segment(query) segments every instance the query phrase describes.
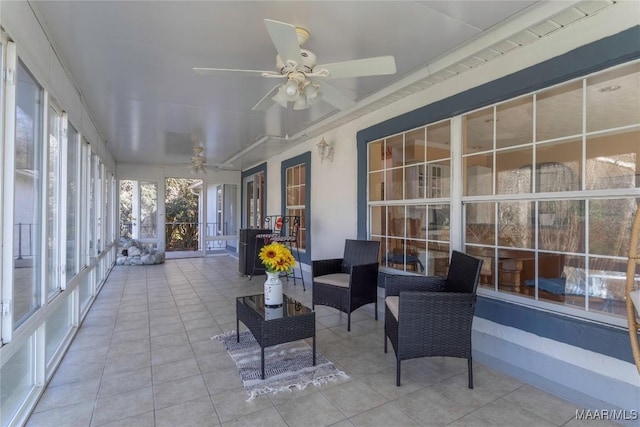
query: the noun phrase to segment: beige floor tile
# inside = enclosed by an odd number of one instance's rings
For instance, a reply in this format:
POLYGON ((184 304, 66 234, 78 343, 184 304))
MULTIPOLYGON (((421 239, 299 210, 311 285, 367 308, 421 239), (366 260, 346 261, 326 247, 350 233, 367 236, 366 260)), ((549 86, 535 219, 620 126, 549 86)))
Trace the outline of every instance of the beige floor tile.
POLYGON ((353 380, 322 391, 322 394, 337 407, 347 417, 351 417, 383 404, 387 401, 385 398, 363 382, 358 380, 353 380))
POLYGON ((522 408, 520 405, 509 402, 501 398, 473 412, 472 415, 482 421, 494 426, 510 425, 511 426, 525 426, 548 427, 555 425, 534 414, 536 409, 530 406, 531 412, 522 408))
POLYGON ((371 409, 349 419, 350 422, 357 426, 375 426, 398 427, 404 427, 419 426, 419 424, 390 403, 388 403, 371 409))
POLYGON ((171 406, 209 395, 208 391, 202 376, 199 374, 196 375, 171 381, 156 385, 154 383, 154 405, 156 410, 166 407, 171 406))
POLYGON ((110 423, 153 411, 153 391, 151 387, 148 388, 132 391, 112 396, 97 399, 92 424, 96 426, 110 423))
POLYGON ((156 386, 165 382, 172 381, 199 374, 201 373, 196 360, 195 357, 191 357, 182 360, 161 365, 155 365, 153 368, 153 384, 156 386))
POLYGON ((54 426, 77 427, 84 427, 90 425, 92 415, 94 407, 94 401, 92 400, 71 405, 59 407, 44 411, 32 414, 26 424, 27 427, 47 427, 54 426))
POLYGON ((127 392, 150 387, 152 386, 151 371, 151 367, 145 367, 140 369, 124 372, 112 374, 105 374, 103 375, 98 396, 102 398, 127 392))
POLYGON ((303 419, 305 426, 327 426, 338 422, 346 418, 335 405, 320 392, 315 392, 287 402, 277 406, 278 411, 289 425, 294 426, 303 419))
POLYGON ((201 398, 166 407, 155 411, 155 427, 162 427, 189 426, 198 427, 211 427, 220 425, 220 422, 212 404, 210 397, 206 396, 201 398))

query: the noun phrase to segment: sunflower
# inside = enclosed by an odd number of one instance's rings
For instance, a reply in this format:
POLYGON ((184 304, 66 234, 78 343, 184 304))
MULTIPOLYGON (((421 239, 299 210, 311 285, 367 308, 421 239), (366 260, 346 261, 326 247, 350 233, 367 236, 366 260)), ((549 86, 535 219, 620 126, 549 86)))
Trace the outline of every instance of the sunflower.
POLYGON ((267 271, 272 272, 290 271, 295 265, 295 260, 290 251, 285 245, 277 242, 273 242, 263 247, 260 251, 259 258, 265 267, 267 271))

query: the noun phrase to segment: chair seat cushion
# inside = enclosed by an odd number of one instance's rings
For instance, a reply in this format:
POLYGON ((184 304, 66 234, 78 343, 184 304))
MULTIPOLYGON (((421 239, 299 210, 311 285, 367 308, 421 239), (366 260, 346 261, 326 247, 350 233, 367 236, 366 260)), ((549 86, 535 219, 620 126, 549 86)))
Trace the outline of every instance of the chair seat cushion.
POLYGON ((349 282, 350 278, 349 274, 343 273, 335 273, 333 274, 324 275, 315 277, 313 280, 316 283, 328 284, 329 285, 347 288, 349 287, 349 282))
POLYGON ((399 297, 397 296, 387 296, 385 299, 385 303, 388 308, 395 318, 398 319, 399 303, 399 297))

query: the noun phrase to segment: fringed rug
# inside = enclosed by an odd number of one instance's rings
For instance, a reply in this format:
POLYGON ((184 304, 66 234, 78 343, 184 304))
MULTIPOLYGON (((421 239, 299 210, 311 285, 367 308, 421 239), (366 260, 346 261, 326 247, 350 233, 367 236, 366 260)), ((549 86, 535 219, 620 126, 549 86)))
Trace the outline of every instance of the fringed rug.
POLYGON ((316 351, 316 366, 312 366, 312 349, 306 342, 301 340, 282 344, 265 348, 265 379, 261 380, 261 370, 260 347, 250 331, 244 331, 240 333, 240 342, 236 343, 236 332, 233 331, 214 337, 225 345, 229 354, 236 364, 245 389, 249 396, 248 401, 252 400, 258 395, 306 388, 309 384, 320 385, 330 381, 336 381, 339 377, 348 378, 346 374, 335 367, 333 363, 316 351))

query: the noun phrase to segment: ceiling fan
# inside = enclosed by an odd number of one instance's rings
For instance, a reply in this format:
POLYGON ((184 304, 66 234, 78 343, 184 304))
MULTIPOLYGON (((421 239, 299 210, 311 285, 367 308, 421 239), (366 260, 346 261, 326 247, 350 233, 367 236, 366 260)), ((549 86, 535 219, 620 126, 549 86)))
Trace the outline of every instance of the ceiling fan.
MULTIPOLYGON (((206 174, 208 166, 206 157, 203 154, 204 149, 201 145, 197 145, 193 147, 194 154, 191 158, 191 164, 188 166, 192 174, 196 174, 201 173, 206 174)), ((227 170, 237 170, 233 165, 226 163, 217 163, 210 166, 216 169, 227 170)))
POLYGON ((330 79, 395 74, 396 70, 394 56, 383 56, 318 65, 316 65, 316 54, 300 47, 309 39, 309 33, 306 29, 270 19, 264 19, 265 26, 277 50, 276 63, 278 71, 232 69, 193 67, 196 73, 204 74, 224 72, 259 74, 264 77, 271 78, 282 78, 287 80, 270 90, 251 110, 264 110, 276 103, 286 109, 289 102, 293 102, 293 110, 299 110, 307 108, 320 98, 337 108, 341 110, 353 107, 356 103, 323 80, 330 79))

